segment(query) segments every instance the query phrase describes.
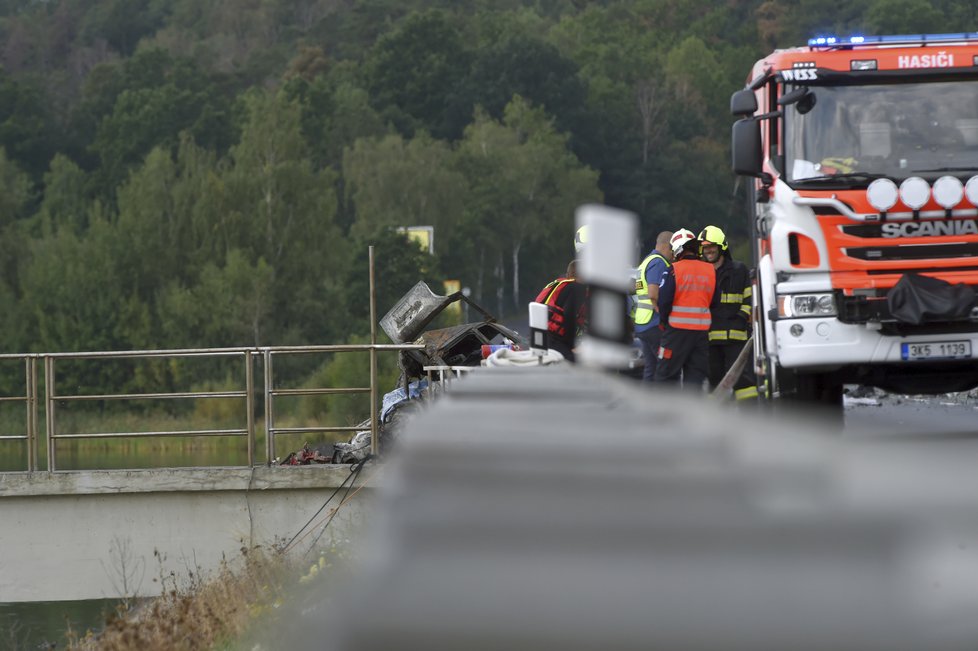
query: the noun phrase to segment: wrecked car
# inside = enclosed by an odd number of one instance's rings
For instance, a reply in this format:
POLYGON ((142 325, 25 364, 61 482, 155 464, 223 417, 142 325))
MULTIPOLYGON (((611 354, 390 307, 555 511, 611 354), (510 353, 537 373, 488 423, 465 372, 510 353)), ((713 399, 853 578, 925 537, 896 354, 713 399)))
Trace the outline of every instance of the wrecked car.
MULTIPOLYGON (((378 416, 378 437, 381 450, 389 449, 404 421, 417 406, 419 400, 430 398, 438 389, 438 383, 430 381, 426 367, 473 367, 481 365, 485 347, 502 344, 526 347, 526 343, 517 332, 496 321, 492 314, 459 291, 445 296, 435 294, 424 281, 419 281, 380 319, 380 326, 394 344, 415 343, 423 345, 424 349, 401 351, 398 356, 401 374, 395 387, 384 395, 378 416), (481 320, 459 325, 424 331, 448 307, 457 302, 465 302, 480 316, 481 320)), ((362 460, 370 451, 371 435, 369 418, 360 424, 362 428, 347 442, 304 445, 302 449, 289 454, 279 465, 307 465, 315 463, 352 463, 362 460)))

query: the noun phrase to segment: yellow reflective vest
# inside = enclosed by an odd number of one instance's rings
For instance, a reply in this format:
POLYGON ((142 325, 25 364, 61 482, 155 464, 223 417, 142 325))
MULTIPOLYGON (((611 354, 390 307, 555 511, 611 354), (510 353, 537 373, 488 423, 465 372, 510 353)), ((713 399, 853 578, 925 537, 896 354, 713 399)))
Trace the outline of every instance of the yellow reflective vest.
POLYGON ((633 318, 636 325, 647 325, 652 319, 654 315, 654 307, 650 296, 646 278, 646 272, 649 265, 655 259, 661 259, 665 264, 667 269, 672 265, 662 256, 658 253, 653 251, 650 255, 645 258, 638 269, 638 277, 636 281, 635 301, 633 318))

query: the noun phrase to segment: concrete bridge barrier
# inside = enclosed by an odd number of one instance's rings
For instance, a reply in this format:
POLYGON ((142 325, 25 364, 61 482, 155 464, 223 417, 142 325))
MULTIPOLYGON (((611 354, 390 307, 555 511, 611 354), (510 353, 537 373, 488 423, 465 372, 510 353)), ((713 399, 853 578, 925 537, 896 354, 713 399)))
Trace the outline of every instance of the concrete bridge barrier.
MULTIPOLYGON (((189 573, 214 572, 223 559, 238 559, 242 546, 267 545, 290 540, 351 474, 349 466, 258 467, 250 468, 203 468, 20 473, 0 473, 0 602, 46 601, 158 596, 162 589, 159 578, 173 573, 178 581, 189 580, 189 573)), ((352 535, 367 511, 372 491, 369 487, 340 509, 317 544, 327 546, 333 541, 352 535)), ((321 523, 346 492, 344 487, 309 527, 321 523)), ((366 482, 372 486, 373 465, 368 465, 361 473, 355 488, 366 482)), ((297 548, 305 552, 315 535, 307 536, 297 548)))
POLYGON ((471 375, 406 427, 390 470, 399 480, 378 501, 374 520, 383 532, 342 603, 325 596, 343 588, 323 583, 323 600, 306 599, 287 636, 275 639, 282 649, 321 649, 318 624, 330 631, 330 648, 342 651, 461 649, 662 649, 763 651, 845 649, 868 651, 976 649, 978 626, 972 614, 978 599, 978 484, 971 457, 953 446, 874 443, 820 431, 820 423, 806 414, 779 412, 778 418, 755 418, 697 396, 679 394, 561 365, 555 368, 491 369, 471 375))

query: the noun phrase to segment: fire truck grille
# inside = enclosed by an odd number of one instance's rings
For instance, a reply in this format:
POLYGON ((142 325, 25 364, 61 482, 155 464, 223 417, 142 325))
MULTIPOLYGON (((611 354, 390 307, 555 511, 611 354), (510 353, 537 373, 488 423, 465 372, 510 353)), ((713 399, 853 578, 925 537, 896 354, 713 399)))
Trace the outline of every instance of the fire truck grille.
MULTIPOLYGON (((937 274, 949 271, 947 266, 935 267, 914 267, 911 272, 922 274, 928 274, 926 273, 937 274)), ((865 271, 869 275, 884 275, 891 276, 902 272, 896 271, 891 268, 885 268, 881 269, 869 269, 865 271)), ((978 266, 972 265, 967 266, 954 266, 952 271, 959 272, 963 272, 978 271, 978 266)))
POLYGON ((978 256, 978 243, 949 243, 945 244, 927 244, 905 245, 862 247, 850 247, 845 249, 845 254, 849 257, 860 260, 877 261, 920 260, 973 257, 978 256))
POLYGON ((857 225, 849 225, 841 226, 840 229, 844 234, 864 238, 877 238, 882 236, 882 229, 880 224, 861 224, 857 225))

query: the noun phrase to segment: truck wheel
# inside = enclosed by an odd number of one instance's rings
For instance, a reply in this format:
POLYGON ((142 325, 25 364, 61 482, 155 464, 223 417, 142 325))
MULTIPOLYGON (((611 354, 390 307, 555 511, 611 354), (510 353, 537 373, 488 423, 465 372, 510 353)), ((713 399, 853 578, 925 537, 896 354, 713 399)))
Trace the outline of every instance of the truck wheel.
POLYGON ((800 374, 796 376, 796 391, 798 399, 821 406, 842 408, 843 386, 841 382, 836 381, 828 374, 814 373, 816 374, 800 374))
POLYGON ((792 373, 781 368, 780 376, 783 380, 781 396, 798 406, 813 410, 819 415, 824 424, 840 431, 844 426, 843 389, 843 383, 829 373, 792 373))

